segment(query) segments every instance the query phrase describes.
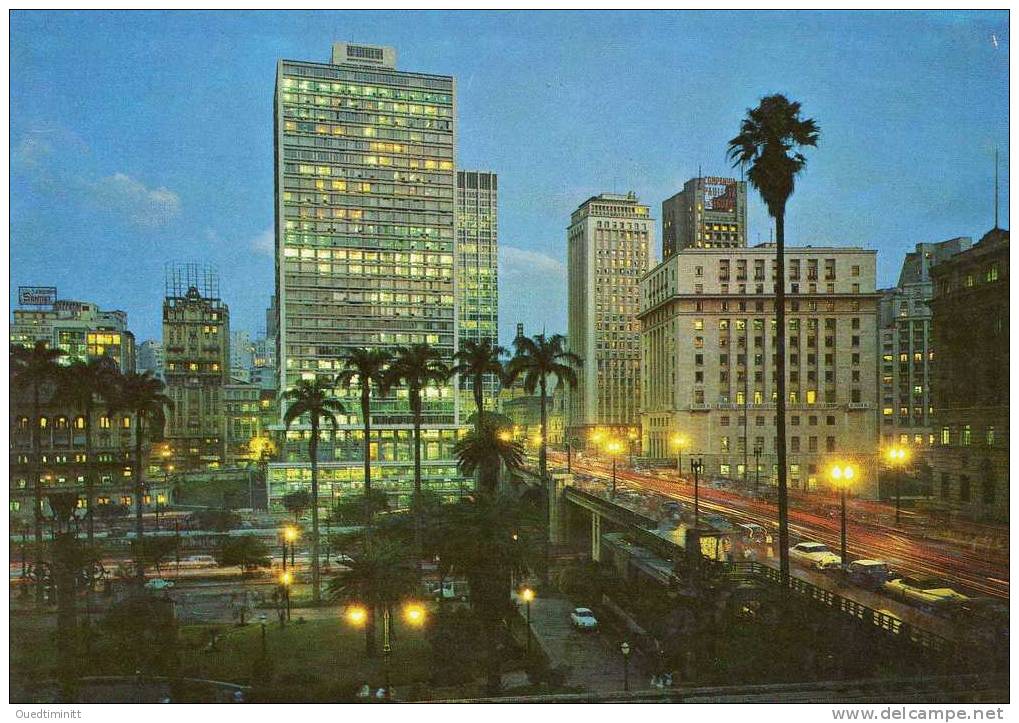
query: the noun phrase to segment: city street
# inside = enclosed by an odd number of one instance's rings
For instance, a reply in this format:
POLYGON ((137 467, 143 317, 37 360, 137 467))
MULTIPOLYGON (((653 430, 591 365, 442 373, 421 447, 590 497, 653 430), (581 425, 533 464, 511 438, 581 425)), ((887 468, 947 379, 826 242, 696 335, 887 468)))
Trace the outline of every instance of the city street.
MULTIPOLYGON (((850 501, 847 525, 847 546, 850 557, 886 560, 896 572, 934 575, 961 586, 963 593, 1009 597, 1009 574, 1007 548, 1002 550, 976 547, 955 542, 919 539, 895 528, 855 518, 858 502, 850 501)), ((730 491, 717 489, 702 481, 699 492, 701 512, 720 514, 735 522, 754 522, 772 529, 777 527, 777 512, 773 503, 738 495, 730 491)), ((819 510, 820 504, 804 509, 790 503, 790 531, 792 545, 800 538, 822 542, 837 551, 840 543, 840 519, 828 510, 819 510)), ((693 486, 691 480, 680 480, 674 471, 637 472, 617 466, 617 479, 635 489, 649 491, 693 505, 693 486)), ((611 465, 591 458, 572 461, 573 471, 607 481, 611 475, 611 465)), ((550 459, 565 466, 565 454, 550 452, 550 459)), ((875 503, 866 502, 859 505, 871 515, 875 503)), ((824 500, 828 508, 832 507, 830 500, 824 500)))

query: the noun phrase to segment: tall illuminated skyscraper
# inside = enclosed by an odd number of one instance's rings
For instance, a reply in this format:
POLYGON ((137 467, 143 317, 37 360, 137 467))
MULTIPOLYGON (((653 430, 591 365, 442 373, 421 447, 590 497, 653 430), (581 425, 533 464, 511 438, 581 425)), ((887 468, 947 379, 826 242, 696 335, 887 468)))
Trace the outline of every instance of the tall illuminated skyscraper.
MULTIPOLYGON (((330 63, 280 60, 277 69, 275 105, 276 231, 276 284, 280 388, 284 392, 299 378, 331 377, 339 371, 339 357, 351 347, 393 347, 428 342, 450 360, 458 343, 455 292, 455 206, 456 106, 454 77, 396 70, 396 49, 336 42, 330 63)), ((373 399, 372 486, 406 503, 413 488, 413 451, 406 389, 397 389, 385 399, 373 399)), ((457 397, 452 383, 441 389, 429 389, 424 398, 423 487, 450 496, 460 489, 452 451, 459 421, 457 397)), ((363 490, 361 423, 356 391, 336 393, 348 408, 334 439, 325 435, 320 450, 320 493, 323 507, 341 495, 363 490)), ((307 425, 296 424, 287 432, 282 459, 271 467, 270 502, 308 484, 307 425)))
MULTIPOLYGON (((493 172, 457 170, 457 292, 460 341, 470 340, 481 341, 488 339, 494 343, 498 342, 498 292, 497 175, 493 172)), ((485 399, 492 399, 498 391, 498 381, 493 374, 485 381, 485 399)), ((470 399, 471 380, 462 378, 459 387, 468 394, 460 396, 470 399)), ((473 402, 469 402, 465 414, 473 412, 473 402)))
POLYGON ((588 199, 573 212, 567 232, 568 256, 568 347, 584 361, 578 375, 578 388, 567 390, 567 435, 584 440, 592 427, 607 427, 625 439, 631 432, 636 434, 640 419, 640 324, 637 318, 640 305, 640 279, 648 270, 654 226, 649 207, 640 203, 633 192, 625 195, 603 194, 588 199))

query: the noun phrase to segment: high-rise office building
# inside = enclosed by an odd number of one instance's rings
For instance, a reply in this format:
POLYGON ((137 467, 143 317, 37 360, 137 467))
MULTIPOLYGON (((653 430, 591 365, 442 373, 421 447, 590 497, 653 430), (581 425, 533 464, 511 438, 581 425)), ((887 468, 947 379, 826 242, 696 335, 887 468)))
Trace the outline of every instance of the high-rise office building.
POLYGON ((934 413, 935 445, 930 452, 935 502, 948 509, 962 511, 974 517, 1007 521, 1009 513, 1009 232, 996 226, 971 247, 935 265, 930 272, 934 290, 931 304, 935 356, 933 366, 932 391, 934 413))
MULTIPOLYGON (((457 293, 460 343, 466 340, 498 342, 498 294, 497 175, 493 172, 457 170, 457 293)), ((495 375, 488 375, 485 381, 484 398, 491 398, 498 393, 499 383, 495 375)), ((468 392, 472 391, 472 381, 465 377, 460 379, 461 391, 468 392)), ((461 405, 471 397, 470 393, 462 396, 461 405)), ((468 402, 468 409, 473 408, 473 402, 468 402)))
MULTIPOLYGON (((456 89, 453 77, 397 70, 394 48, 336 42, 330 63, 280 60, 277 67, 275 105, 278 361, 281 392, 300 379, 336 375, 339 355, 351 347, 387 348, 416 343, 430 343, 450 362, 457 343, 455 287, 456 89)), ((390 494, 397 503, 407 501, 413 488, 411 417, 405 390, 395 389, 387 397, 374 399, 373 488, 390 494)), ((426 392, 424 400, 423 488, 451 497, 458 492, 460 479, 453 454, 459 424, 457 395, 452 383, 426 392)), ((356 392, 336 392, 349 408, 336 435, 322 440, 319 474, 323 507, 341 495, 359 493, 363 485, 361 423, 356 392)), ((286 434, 282 460, 270 468, 270 498, 275 503, 285 493, 311 484, 304 425, 297 421, 286 434)))
POLYGON ((747 207, 745 182, 729 178, 699 177, 686 182, 682 191, 663 202, 662 209, 663 235, 663 259, 667 259, 677 252, 687 248, 741 248, 746 246, 747 207))
POLYGON ((230 339, 230 374, 231 378, 247 383, 251 381, 252 369, 254 365, 254 349, 249 332, 241 330, 231 332, 230 339))
POLYGON ((160 380, 165 380, 165 371, 163 346, 161 342, 156 340, 147 340, 138 346, 136 366, 139 373, 148 372, 160 380))
POLYGON ((223 407, 223 386, 229 383, 230 348, 229 309, 219 297, 218 276, 210 269, 201 269, 194 264, 187 264, 167 270, 165 299, 163 306, 163 344, 167 395, 174 404, 167 418, 166 439, 175 468, 182 471, 222 465, 226 458, 226 420, 223 407))
MULTIPOLYGON (((774 482, 776 474, 776 407, 774 293, 775 248, 770 244, 741 249, 687 249, 658 264, 642 281, 642 428, 648 455, 659 459, 674 458, 681 449, 685 459, 702 458, 705 475, 729 478, 750 484, 774 482), (678 450, 673 437, 686 438, 678 450)), ((875 292, 876 252, 857 248, 794 247, 786 249, 788 478, 793 488, 809 489, 829 485, 824 473, 828 460, 850 459, 861 468, 855 495, 877 496, 876 352, 878 296, 875 292)))
POLYGON ((625 195, 603 194, 588 199, 573 212, 567 232, 568 256, 568 347, 583 360, 576 389, 567 390, 567 435, 585 439, 590 428, 598 426, 627 433, 640 422, 640 324, 637 318, 640 302, 640 279, 648 270, 654 226, 649 207, 640 203, 633 192, 625 195))
POLYGON ((50 304, 25 306, 13 310, 13 321, 10 331, 10 344, 32 346, 38 341, 44 341, 50 348, 61 349, 65 354, 59 361, 63 364, 104 356, 110 357, 122 372, 135 372, 135 339, 133 333, 127 329, 127 312, 117 310, 103 311, 95 303, 66 300, 53 300, 50 304))
POLYGON ((908 445, 922 451, 934 443, 931 421, 932 403, 930 393, 931 370, 934 355, 930 303, 933 293, 930 271, 932 267, 954 254, 971 247, 971 238, 960 237, 937 243, 918 243, 914 252, 906 255, 896 287, 882 290, 879 317, 879 360, 881 419, 881 442, 883 446, 908 445))

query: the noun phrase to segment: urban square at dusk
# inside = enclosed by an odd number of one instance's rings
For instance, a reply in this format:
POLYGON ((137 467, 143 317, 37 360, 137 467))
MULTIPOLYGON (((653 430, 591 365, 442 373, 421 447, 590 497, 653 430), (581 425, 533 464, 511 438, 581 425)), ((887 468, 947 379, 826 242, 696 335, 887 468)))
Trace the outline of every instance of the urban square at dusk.
POLYGON ((423 718, 471 715, 461 704, 680 704, 683 717, 770 715, 774 721, 852 718, 1005 720, 1010 699, 1009 370, 1010 10, 301 10, 10 10, 9 15, 9 704, 19 717, 175 716, 173 704, 319 704, 417 707, 423 718))

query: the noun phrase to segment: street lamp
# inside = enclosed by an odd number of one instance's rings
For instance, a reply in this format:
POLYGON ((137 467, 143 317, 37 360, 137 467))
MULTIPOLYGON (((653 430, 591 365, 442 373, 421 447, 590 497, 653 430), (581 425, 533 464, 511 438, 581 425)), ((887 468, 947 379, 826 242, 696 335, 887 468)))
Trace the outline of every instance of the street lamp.
POLYGON ((907 449, 903 447, 893 447, 888 450, 887 457, 895 478, 895 520, 896 524, 900 524, 901 514, 901 479, 903 474, 902 467, 909 457, 909 453, 907 449))
POLYGON ((699 527, 699 476, 703 469, 703 460, 699 458, 691 460, 691 466, 694 476, 694 507, 695 527, 699 527))
POLYGON ((630 428, 628 432, 629 448, 629 464, 632 469, 633 466, 634 450, 635 444, 639 436, 637 430, 634 428, 630 428))
POLYGON ((688 443, 686 436, 680 433, 676 433, 672 435, 670 442, 677 453, 677 464, 676 468, 678 472, 682 473, 682 455, 683 449, 688 443))
POLYGON ((520 597, 526 602, 526 616, 527 626, 526 649, 527 655, 529 656, 531 652, 531 640, 532 636, 531 629, 531 603, 535 596, 535 591, 527 586, 520 591, 520 597))
POLYGON ((628 642, 623 641, 619 647, 623 657, 624 669, 624 691, 629 691, 629 657, 631 652, 631 648, 628 642))
POLYGON ((612 470, 611 495, 614 499, 616 495, 617 482, 616 471, 616 457, 622 450, 622 444, 619 440, 613 439, 607 442, 605 446, 606 452, 612 457, 612 470))
POLYGON ((293 580, 292 574, 285 570, 280 577, 280 583, 286 606, 286 618, 288 622, 291 620, 291 601, 290 590, 293 580))
POLYGON ((295 557, 294 544, 299 536, 299 531, 295 526, 287 525, 283 529, 283 570, 287 570, 287 547, 289 543, 290 548, 291 566, 295 568, 295 557))
POLYGON ((264 613, 259 616, 259 618, 261 629, 261 648, 263 657, 265 657, 267 653, 267 617, 264 613))
MULTIPOLYGON (((385 679, 385 693, 387 701, 392 699, 390 665, 392 650, 390 630, 391 626, 391 615, 389 605, 384 605, 383 610, 383 648, 385 679)), ((404 606, 404 619, 411 625, 419 626, 424 623, 426 616, 425 608, 420 603, 412 602, 404 606)), ((360 605, 352 605, 347 608, 346 615, 348 622, 357 627, 363 626, 366 622, 368 617, 366 608, 360 605)))
POLYGON ((833 482, 840 489, 841 511, 841 563, 844 569, 847 564, 847 535, 846 512, 846 491, 852 480, 855 476, 855 470, 852 465, 846 464, 844 465, 836 465, 831 468, 829 474, 833 482))

